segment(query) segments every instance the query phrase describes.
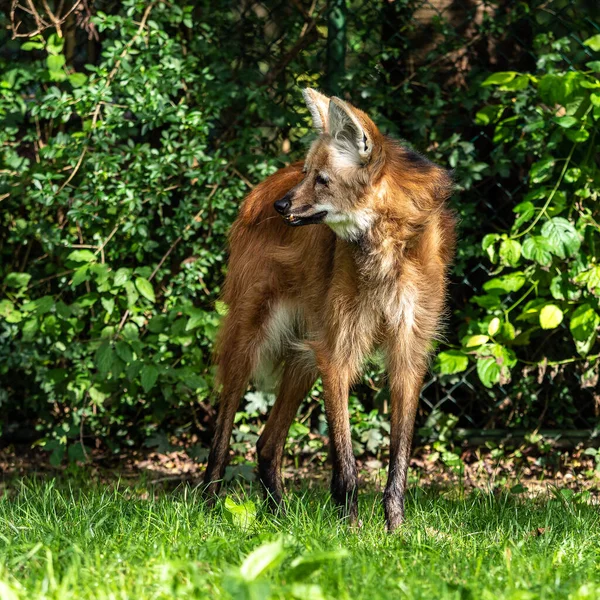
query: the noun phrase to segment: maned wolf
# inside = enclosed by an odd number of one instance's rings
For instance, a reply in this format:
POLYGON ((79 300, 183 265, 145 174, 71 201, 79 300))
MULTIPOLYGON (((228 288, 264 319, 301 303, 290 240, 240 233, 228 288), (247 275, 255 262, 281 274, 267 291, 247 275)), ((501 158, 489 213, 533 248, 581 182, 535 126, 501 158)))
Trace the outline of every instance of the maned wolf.
POLYGON ((229 451, 234 415, 251 377, 260 385, 269 378, 279 384, 277 398, 257 445, 259 475, 272 508, 282 504, 281 462, 287 433, 301 403, 318 377, 322 377, 333 464, 331 494, 351 522, 357 517, 357 470, 352 448, 348 406, 349 387, 356 381, 367 356, 378 347, 385 352, 391 397, 389 476, 383 499, 388 530, 396 528, 403 520, 407 470, 418 399, 433 339, 438 334, 445 301, 447 270, 454 250, 454 217, 445 204, 453 188, 449 173, 397 142, 383 135, 366 114, 342 100, 307 88, 303 93, 319 136, 311 145, 305 160, 283 168, 253 189, 244 202, 230 235, 230 258, 223 298, 229 309, 218 340, 216 357, 222 389, 217 423, 205 477, 206 491, 212 499, 218 491, 229 451))

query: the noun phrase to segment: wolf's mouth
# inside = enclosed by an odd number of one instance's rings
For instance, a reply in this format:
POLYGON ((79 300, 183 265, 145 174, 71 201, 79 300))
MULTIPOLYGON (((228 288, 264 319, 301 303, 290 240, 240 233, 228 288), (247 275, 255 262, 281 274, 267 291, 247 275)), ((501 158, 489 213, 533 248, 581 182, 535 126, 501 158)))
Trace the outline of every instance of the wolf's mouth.
POLYGON ((286 223, 291 226, 300 226, 312 224, 317 224, 322 222, 323 218, 327 215, 327 211, 321 211, 314 214, 306 216, 299 216, 291 214, 284 217, 286 223))

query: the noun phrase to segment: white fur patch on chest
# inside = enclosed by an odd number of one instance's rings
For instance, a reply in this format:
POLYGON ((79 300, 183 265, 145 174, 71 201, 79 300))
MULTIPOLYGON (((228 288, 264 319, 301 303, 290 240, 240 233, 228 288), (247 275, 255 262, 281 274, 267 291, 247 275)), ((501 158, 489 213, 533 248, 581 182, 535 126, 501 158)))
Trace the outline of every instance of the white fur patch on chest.
POLYGON ((418 301, 418 295, 416 290, 411 286, 407 286, 390 295, 387 300, 383 309, 388 322, 392 327, 401 328, 405 331, 409 332, 413 330, 416 324, 416 316, 418 301))

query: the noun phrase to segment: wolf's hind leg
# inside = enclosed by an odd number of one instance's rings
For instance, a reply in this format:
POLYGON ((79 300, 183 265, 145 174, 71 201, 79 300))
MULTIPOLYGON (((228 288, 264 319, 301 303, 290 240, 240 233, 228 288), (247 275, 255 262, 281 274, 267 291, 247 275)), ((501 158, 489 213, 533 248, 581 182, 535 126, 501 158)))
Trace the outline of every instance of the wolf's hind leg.
POLYGON ((314 368, 297 363, 292 360, 287 363, 284 370, 276 401, 270 413, 266 424, 257 444, 258 464, 259 477, 264 489, 266 499, 271 509, 275 510, 281 505, 283 494, 283 487, 281 475, 281 466, 286 438, 290 427, 302 402, 314 384, 318 373, 314 368))
POLYGON ((230 447, 230 440, 233 428, 234 418, 242 396, 248 384, 251 374, 251 364, 249 358, 241 350, 231 355, 225 366, 221 365, 222 372, 221 376, 223 384, 219 402, 218 415, 207 466, 204 476, 204 493, 209 503, 213 503, 221 487, 230 447))

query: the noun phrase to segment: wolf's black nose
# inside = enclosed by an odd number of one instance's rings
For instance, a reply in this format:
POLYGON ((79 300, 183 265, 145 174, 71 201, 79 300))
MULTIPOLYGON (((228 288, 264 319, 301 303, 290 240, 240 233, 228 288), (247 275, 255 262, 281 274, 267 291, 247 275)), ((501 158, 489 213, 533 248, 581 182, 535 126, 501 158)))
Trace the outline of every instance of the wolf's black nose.
POLYGON ((274 207, 277 212, 284 215, 291 205, 291 201, 289 195, 287 195, 282 198, 278 200, 274 203, 274 207))

